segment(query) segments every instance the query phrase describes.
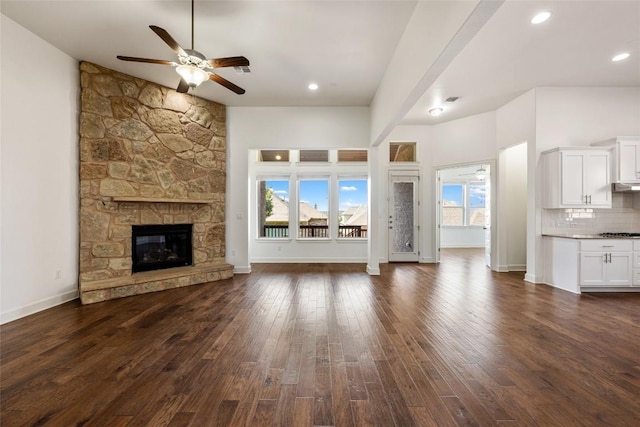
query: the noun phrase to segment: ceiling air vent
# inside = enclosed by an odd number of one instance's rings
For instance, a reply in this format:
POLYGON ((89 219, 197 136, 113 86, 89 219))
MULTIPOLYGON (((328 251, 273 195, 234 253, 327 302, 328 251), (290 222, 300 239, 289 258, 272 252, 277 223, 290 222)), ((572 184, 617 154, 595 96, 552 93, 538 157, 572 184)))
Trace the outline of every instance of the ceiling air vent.
POLYGON ((454 96, 450 97, 448 97, 445 101, 445 102, 449 102, 452 103, 457 101, 460 97, 454 96))
POLYGON ((251 72, 249 66, 235 66, 234 69, 238 74, 250 74, 251 72))

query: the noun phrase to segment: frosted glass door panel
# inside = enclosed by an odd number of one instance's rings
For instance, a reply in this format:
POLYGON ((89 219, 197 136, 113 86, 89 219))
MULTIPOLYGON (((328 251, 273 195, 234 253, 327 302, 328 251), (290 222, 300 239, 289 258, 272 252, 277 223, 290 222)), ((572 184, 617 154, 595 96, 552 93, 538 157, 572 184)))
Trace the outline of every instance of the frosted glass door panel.
POLYGON ((404 252, 414 252, 414 186, 413 182, 396 182, 393 184, 394 202, 394 216, 395 220, 393 226, 393 251, 401 253, 404 252))
POLYGON ((419 175, 412 175, 398 174, 392 171, 389 178, 389 188, 388 211, 389 215, 388 224, 389 262, 417 262, 419 257, 418 216, 419 205, 418 192, 419 175))

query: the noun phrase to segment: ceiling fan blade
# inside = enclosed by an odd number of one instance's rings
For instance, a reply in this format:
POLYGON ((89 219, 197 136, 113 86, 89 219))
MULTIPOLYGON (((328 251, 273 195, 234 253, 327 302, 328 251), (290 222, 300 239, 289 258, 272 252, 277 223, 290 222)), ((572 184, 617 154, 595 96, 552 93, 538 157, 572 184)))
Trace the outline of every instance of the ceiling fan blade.
POLYGON ((207 60, 211 67, 212 68, 234 67, 239 66, 249 66, 250 64, 249 60, 243 56, 235 56, 237 57, 216 58, 207 60))
POLYGON ((160 27, 152 25, 150 27, 169 47, 177 54, 181 56, 189 56, 184 50, 172 37, 167 31, 160 27))
POLYGON ((240 95, 245 93, 245 90, 241 88, 233 83, 218 75, 213 73, 209 75, 210 79, 220 84, 230 90, 240 95))
POLYGON ((181 93, 187 93, 189 88, 189 86, 187 82, 183 79, 181 78, 178 86, 176 90, 176 92, 181 93))
POLYGON ((124 61, 141 62, 146 63, 150 63, 166 65, 177 65, 176 63, 171 61, 154 59, 142 58, 135 57, 123 56, 118 55, 117 58, 124 61))

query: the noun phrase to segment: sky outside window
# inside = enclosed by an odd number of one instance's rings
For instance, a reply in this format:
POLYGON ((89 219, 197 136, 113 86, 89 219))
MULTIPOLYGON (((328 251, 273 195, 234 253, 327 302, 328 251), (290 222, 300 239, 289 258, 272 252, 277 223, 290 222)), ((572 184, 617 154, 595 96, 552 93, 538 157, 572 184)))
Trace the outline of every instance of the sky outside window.
POLYGON ((281 199, 285 201, 289 201, 289 181, 277 180, 266 180, 266 187, 273 189, 273 193, 281 199))
POLYGON ((311 206, 322 212, 328 212, 328 180, 324 179, 325 180, 299 180, 299 202, 301 203, 305 202, 311 206))
POLYGON ((361 205, 366 206, 368 205, 367 196, 368 193, 367 188, 367 180, 363 179, 356 179, 352 180, 339 180, 338 184, 339 186, 339 210, 344 211, 351 207, 356 207, 361 205))

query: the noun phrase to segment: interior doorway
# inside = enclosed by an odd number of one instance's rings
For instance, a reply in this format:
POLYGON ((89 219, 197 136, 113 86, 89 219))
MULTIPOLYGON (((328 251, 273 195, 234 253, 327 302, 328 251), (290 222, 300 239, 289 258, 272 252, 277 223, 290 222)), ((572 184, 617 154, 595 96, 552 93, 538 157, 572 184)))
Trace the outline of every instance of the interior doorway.
POLYGON ((442 249, 469 249, 476 253, 482 249, 485 265, 491 268, 492 264, 492 224, 491 205, 492 161, 441 168, 436 171, 437 195, 436 230, 436 262, 442 262, 442 249))

